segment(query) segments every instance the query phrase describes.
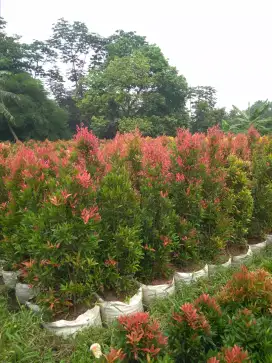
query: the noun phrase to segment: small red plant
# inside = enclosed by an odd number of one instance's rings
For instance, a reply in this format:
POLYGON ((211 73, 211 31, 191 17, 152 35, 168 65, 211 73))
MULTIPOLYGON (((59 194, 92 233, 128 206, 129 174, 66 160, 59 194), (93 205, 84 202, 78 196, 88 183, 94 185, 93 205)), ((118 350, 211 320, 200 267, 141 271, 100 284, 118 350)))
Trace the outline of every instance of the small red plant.
POLYGON ((259 269, 255 271, 249 271, 246 266, 242 266, 241 270, 233 275, 231 279, 227 283, 220 292, 218 296, 218 301, 224 304, 237 303, 241 306, 248 306, 255 310, 256 302, 258 302, 258 309, 261 309, 263 311, 267 311, 272 303, 272 277, 270 273, 262 269, 259 269))
POLYGON ((118 349, 111 348, 110 352, 104 356, 105 358, 107 363, 120 362, 124 360, 126 356, 127 355, 123 353, 122 349, 116 350, 118 349))
POLYGON ((188 325, 191 329, 196 330, 202 330, 206 333, 210 333, 210 326, 204 315, 192 304, 190 303, 185 303, 180 307, 181 313, 174 313, 173 315, 173 319, 178 322, 181 323, 183 322, 188 325))
POLYGON ((210 296, 209 294, 205 294, 205 293, 201 295, 195 300, 194 305, 197 307, 207 308, 211 310, 217 314, 219 316, 223 315, 222 314, 221 309, 217 302, 215 298, 210 296))
POLYGON ((212 357, 207 360, 207 363, 240 363, 249 362, 249 356, 247 352, 248 351, 243 351, 239 346, 235 345, 234 347, 230 348, 226 348, 222 349, 222 353, 219 353, 217 357, 212 357))
POLYGON ((118 326, 119 330, 118 339, 119 345, 121 341, 121 346, 120 346, 127 355, 128 359, 133 359, 137 360, 151 358, 149 357, 155 358, 160 354, 167 343, 167 339, 162 333, 158 321, 151 319, 148 313, 137 313, 133 315, 119 317, 118 322, 118 326))

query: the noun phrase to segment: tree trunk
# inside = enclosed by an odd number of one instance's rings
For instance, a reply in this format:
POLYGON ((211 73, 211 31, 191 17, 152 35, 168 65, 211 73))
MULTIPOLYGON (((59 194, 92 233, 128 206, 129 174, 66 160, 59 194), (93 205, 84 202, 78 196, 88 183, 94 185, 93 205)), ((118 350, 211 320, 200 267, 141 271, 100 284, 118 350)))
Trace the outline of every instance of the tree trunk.
POLYGON ((9 122, 8 121, 8 125, 9 129, 13 136, 16 142, 19 142, 19 140, 15 132, 11 126, 9 122))

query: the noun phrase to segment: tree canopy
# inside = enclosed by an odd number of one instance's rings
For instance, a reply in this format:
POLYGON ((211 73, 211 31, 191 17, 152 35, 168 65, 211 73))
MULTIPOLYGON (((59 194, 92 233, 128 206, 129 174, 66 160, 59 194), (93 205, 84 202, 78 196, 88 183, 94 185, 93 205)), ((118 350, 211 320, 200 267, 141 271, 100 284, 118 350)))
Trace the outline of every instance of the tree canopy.
POLYGON ((248 107, 245 111, 241 110, 235 106, 233 106, 228 119, 224 121, 223 128, 227 131, 231 131, 235 133, 240 132, 245 132, 251 127, 255 128, 262 134, 271 133, 272 129, 272 111, 271 102, 267 101, 258 101, 251 106, 248 107))
POLYGON ((114 136, 117 131, 130 131, 136 124, 143 133, 153 136, 163 133, 174 134, 176 127, 188 126, 188 117, 186 109, 186 101, 188 90, 186 79, 178 73, 176 69, 170 66, 158 46, 147 44, 144 39, 133 34, 119 32, 105 45, 104 62, 90 70, 85 80, 86 91, 84 96, 78 103, 79 108, 86 119, 90 120, 91 126, 100 136, 108 138, 114 136))
POLYGON ((28 44, 22 42, 19 36, 6 34, 6 22, 0 17, 0 140, 25 140, 30 138, 45 139, 69 138, 75 131, 77 126, 83 123, 94 131, 100 138, 113 138, 117 132, 129 132, 137 128, 145 135, 151 136, 164 135, 175 135, 178 128, 188 128, 193 132, 206 132, 208 128, 217 125, 226 130, 237 132, 244 131, 253 124, 261 133, 271 132, 272 102, 260 100, 245 110, 239 110, 236 106, 228 112, 223 108, 217 108, 216 90, 210 86, 189 87, 186 79, 168 60, 157 45, 149 43, 145 36, 139 35, 132 31, 119 30, 107 37, 103 37, 89 30, 85 23, 77 21, 70 22, 62 18, 52 25, 52 35, 46 40, 35 40, 28 44))
MULTIPOLYGON (((30 46, 19 42, 19 37, 10 37, 5 32, 5 22, 1 19, 0 34, 0 140, 23 140, 31 138, 44 140, 46 138, 53 140, 61 138, 69 137, 70 133, 67 124, 68 115, 66 111, 58 106, 57 102, 47 96, 48 94, 40 80, 33 77, 33 73, 41 74, 43 69, 39 65, 40 58, 36 52, 36 62, 30 46)), ((43 51, 41 56, 46 57, 43 51)))

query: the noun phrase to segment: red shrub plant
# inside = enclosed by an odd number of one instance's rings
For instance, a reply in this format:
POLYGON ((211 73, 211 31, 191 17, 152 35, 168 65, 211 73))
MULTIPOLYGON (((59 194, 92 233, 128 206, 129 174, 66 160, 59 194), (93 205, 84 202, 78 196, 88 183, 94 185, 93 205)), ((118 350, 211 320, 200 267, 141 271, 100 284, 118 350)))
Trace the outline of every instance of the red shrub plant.
POLYGON ((240 272, 235 273, 222 289, 218 295, 214 297, 204 293, 192 302, 183 304, 178 311, 173 312, 169 324, 167 333, 168 339, 168 349, 175 361, 180 362, 248 362, 268 362, 272 354, 271 313, 271 274, 263 270, 249 271, 243 266, 240 272))
POLYGON ((236 345, 235 345, 231 348, 224 348, 222 349, 222 353, 219 353, 216 357, 212 357, 207 360, 207 363, 241 363, 250 362, 250 360, 247 351, 243 351, 243 349, 236 345))
POLYGON ((249 235, 261 236, 272 228, 271 207, 271 137, 261 137, 252 129, 246 134, 225 134, 217 127, 208 130, 207 134, 192 134, 187 130, 178 130, 176 138, 160 137, 154 139, 142 137, 138 131, 123 135, 117 135, 114 140, 100 141, 85 127, 79 127, 73 140, 66 142, 31 142, 12 144, 0 143, 0 253, 3 258, 22 268, 25 281, 40 287, 41 297, 47 306, 67 307, 88 299, 92 292, 113 289, 122 294, 129 294, 134 288, 135 279, 148 283, 155 279, 169 278, 173 265, 180 267, 213 259, 224 250, 227 244, 245 244, 253 213, 253 222, 249 235))
POLYGON ((256 313, 268 313, 272 303, 272 278, 270 273, 262 269, 254 271, 249 271, 244 265, 239 272, 234 273, 232 277, 219 293, 217 298, 220 304, 227 306, 230 311, 235 310, 240 307, 245 307, 250 309, 256 313))
POLYGON ((117 331, 115 334, 116 344, 117 348, 121 348, 129 362, 145 361, 149 362, 152 359, 158 359, 165 351, 167 339, 162 333, 158 322, 150 317, 148 313, 137 313, 132 315, 120 317, 118 318, 117 331))

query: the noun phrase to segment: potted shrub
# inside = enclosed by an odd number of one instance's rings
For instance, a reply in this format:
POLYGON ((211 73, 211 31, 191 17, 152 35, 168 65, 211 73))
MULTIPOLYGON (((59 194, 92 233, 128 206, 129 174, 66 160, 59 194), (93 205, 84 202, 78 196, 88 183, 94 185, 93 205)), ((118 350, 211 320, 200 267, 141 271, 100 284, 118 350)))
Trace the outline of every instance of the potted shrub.
POLYGON ((5 285, 9 288, 15 288, 17 280, 18 274, 19 276, 19 271, 18 271, 13 263, 9 262, 5 262, 3 265, 2 274, 3 280, 5 285))
MULTIPOLYGON (((261 243, 265 244, 265 234, 271 230, 272 224, 272 185, 271 181, 272 171, 272 145, 271 140, 265 139, 256 144, 253 152, 252 161, 252 185, 253 207, 253 212, 252 219, 248 235, 250 243, 254 245, 261 243)), ((258 246, 256 246, 256 247, 258 251, 258 246)))
POLYGON ((137 274, 138 278, 142 283, 144 305, 148 306, 155 298, 161 298, 174 293, 175 289, 173 277, 173 271, 170 265, 170 256, 172 249, 172 235, 174 231, 174 225, 176 218, 175 210, 169 197, 170 155, 170 149, 164 137, 160 137, 156 139, 141 139, 135 138, 130 144, 128 159, 132 177, 132 182, 140 196, 141 237, 144 255, 141 264, 140 269, 137 274))
POLYGON ((107 322, 122 314, 135 312, 143 310, 142 301, 142 292, 135 278, 136 273, 139 269, 140 262, 143 254, 142 245, 140 235, 140 210, 139 197, 133 188, 127 171, 125 166, 117 166, 102 179, 100 188, 98 191, 98 203, 101 217, 100 232, 102 248, 99 255, 102 271, 103 269, 100 293, 102 319, 107 322))

